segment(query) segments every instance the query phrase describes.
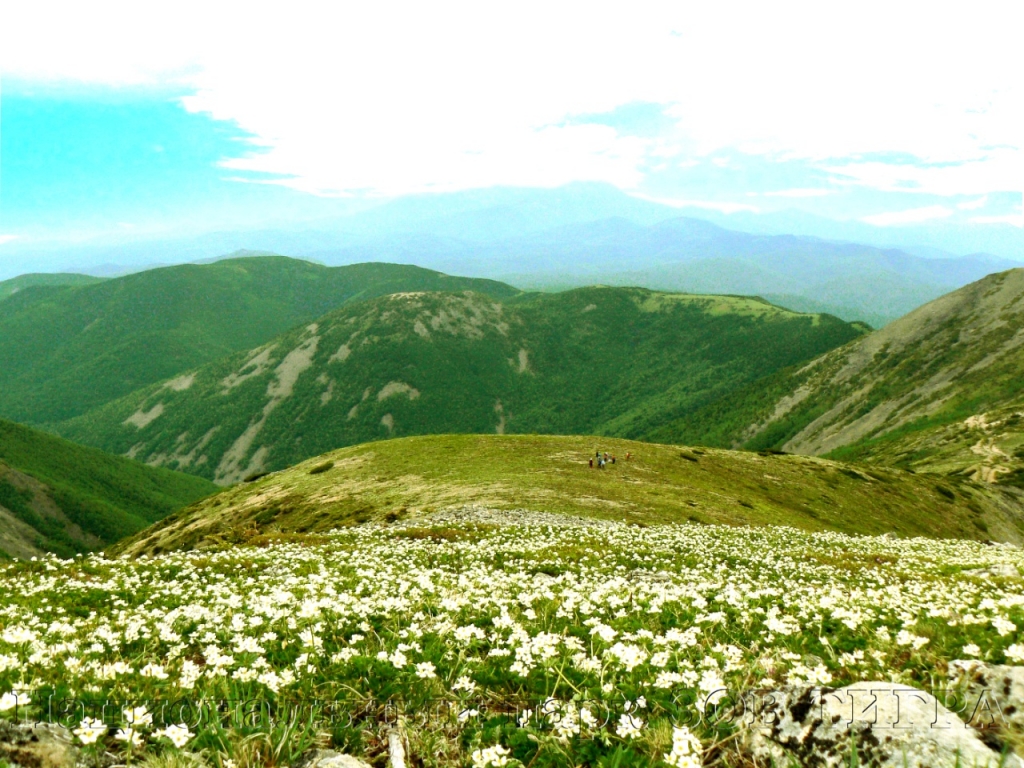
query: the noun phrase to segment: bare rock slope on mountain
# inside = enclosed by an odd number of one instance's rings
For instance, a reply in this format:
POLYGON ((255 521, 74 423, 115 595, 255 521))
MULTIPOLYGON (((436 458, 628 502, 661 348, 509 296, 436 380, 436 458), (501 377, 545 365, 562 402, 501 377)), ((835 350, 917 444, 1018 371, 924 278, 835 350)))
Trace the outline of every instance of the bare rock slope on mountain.
POLYGON ((1024 437, 1024 268, 994 274, 927 304, 886 327, 855 340, 808 363, 780 373, 737 392, 713 408, 692 414, 663 430, 658 436, 758 448, 773 447, 796 453, 865 459, 923 470, 963 474, 979 481, 1019 481, 1024 437))
POLYGON ((793 313, 756 298, 665 294, 641 289, 589 288, 558 294, 527 294, 503 301, 478 293, 403 292, 346 306, 262 345, 144 389, 57 428, 69 438, 154 464, 198 474, 225 486, 265 471, 275 470, 338 447, 387 437, 445 433, 598 433, 640 438, 661 423, 784 366, 808 360, 863 333, 860 328, 830 316, 793 313))

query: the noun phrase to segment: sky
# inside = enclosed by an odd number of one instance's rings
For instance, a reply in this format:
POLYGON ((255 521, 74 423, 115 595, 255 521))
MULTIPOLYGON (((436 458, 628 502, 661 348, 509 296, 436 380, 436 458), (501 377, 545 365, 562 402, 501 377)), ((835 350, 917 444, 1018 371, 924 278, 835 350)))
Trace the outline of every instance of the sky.
POLYGON ((605 182, 636 196, 695 210, 765 214, 792 209, 823 217, 890 228, 954 223, 974 227, 1022 226, 1024 100, 1017 2, 670 3, 446 2, 237 4, 203 2, 6 3, 0 13, 0 247, 92 241, 106 237, 153 237, 311 221, 396 197, 503 186, 553 187, 579 181, 605 182))

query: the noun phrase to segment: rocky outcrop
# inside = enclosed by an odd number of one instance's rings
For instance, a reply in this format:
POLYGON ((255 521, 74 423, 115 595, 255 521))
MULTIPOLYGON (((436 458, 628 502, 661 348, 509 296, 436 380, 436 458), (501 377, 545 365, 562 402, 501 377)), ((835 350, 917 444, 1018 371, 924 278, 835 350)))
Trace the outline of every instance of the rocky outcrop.
POLYGON ((330 750, 317 750, 308 754, 299 764, 299 768, 372 768, 369 764, 353 756, 330 750))
POLYGON ((983 741, 976 729, 970 727, 927 692, 891 682, 864 682, 838 689, 798 687, 775 690, 753 697, 754 706, 748 706, 742 711, 740 749, 758 766, 797 764, 809 768, 840 768, 854 764, 866 768, 1021 768, 1024 764, 1012 755, 1005 757, 983 741))
POLYGON ((963 704, 964 715, 970 724, 980 729, 984 740, 996 749, 1016 749, 1018 755, 1024 752, 1024 667, 988 664, 977 660, 958 660, 950 662, 948 670, 951 689, 963 704))
POLYGON ((1020 573, 1015 565, 1007 563, 995 564, 985 567, 963 571, 965 574, 987 578, 1020 578, 1020 573))
POLYGON ((21 768, 75 768, 79 755, 78 750, 73 746, 71 734, 64 728, 58 726, 42 724, 34 725, 20 725, 0 720, 0 764, 7 764, 21 768))

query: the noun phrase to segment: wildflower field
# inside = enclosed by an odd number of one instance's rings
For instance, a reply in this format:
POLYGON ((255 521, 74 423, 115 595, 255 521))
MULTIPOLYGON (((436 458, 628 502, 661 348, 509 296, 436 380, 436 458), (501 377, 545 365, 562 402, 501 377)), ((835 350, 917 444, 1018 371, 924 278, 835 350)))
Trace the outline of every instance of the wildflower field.
POLYGON ((148 754, 184 750, 201 753, 212 766, 292 765, 313 746, 328 746, 378 762, 387 755, 387 732, 401 727, 413 764, 430 766, 735 765, 735 720, 724 715, 740 692, 792 684, 833 685, 890 679, 928 689, 942 686, 951 659, 979 658, 1002 664, 1024 664, 1024 581, 971 571, 992 566, 1024 566, 1021 550, 964 541, 851 536, 789 529, 686 524, 641 526, 539 513, 468 509, 392 524, 361 525, 318 535, 263 535, 244 546, 120 560, 94 555, 67 560, 52 558, 0 564, 0 719, 59 719, 71 727, 88 755, 111 752, 129 762, 148 754))

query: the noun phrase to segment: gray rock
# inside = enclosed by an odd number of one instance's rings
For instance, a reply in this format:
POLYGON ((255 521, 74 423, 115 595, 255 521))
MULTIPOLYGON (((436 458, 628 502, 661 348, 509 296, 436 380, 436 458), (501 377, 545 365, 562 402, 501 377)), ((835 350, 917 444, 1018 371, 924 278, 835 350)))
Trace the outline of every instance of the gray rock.
POLYGON ((760 694, 740 721, 741 731, 740 750, 758 765, 788 765, 792 762, 808 768, 845 768, 851 764, 852 745, 857 745, 857 766, 866 768, 1022 768, 1024 764, 1011 755, 1006 759, 983 742, 978 733, 926 692, 892 682, 865 682, 839 689, 819 688, 786 688, 760 694))
POLYGON ((963 571, 966 574, 985 577, 1012 578, 1020 578, 1019 570, 1012 564, 1005 563, 1003 564, 995 564, 985 567, 963 571))
POLYGON ((951 688, 959 694, 962 702, 962 713, 971 725, 993 731, 988 740, 997 743, 1024 744, 1024 667, 1001 665, 992 665, 976 660, 956 660, 949 663, 948 672, 951 688))
POLYGON ((0 763, 5 763, 22 768, 75 768, 80 753, 72 744, 72 736, 67 729, 54 725, 43 724, 31 725, 15 724, 0 720, 0 763))
POLYGON ((300 763, 301 768, 372 768, 369 764, 353 756, 330 750, 317 750, 306 755, 300 763))

